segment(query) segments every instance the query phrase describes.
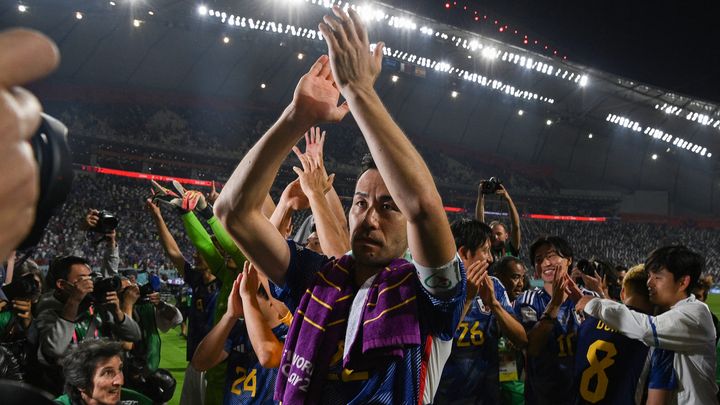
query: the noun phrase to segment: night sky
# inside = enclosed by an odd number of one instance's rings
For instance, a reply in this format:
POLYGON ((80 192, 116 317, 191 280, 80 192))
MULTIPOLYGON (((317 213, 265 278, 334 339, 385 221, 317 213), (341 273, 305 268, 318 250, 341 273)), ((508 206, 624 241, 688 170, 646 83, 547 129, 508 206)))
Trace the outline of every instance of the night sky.
POLYGON ((522 46, 522 35, 516 36, 510 32, 500 33, 492 21, 475 22, 473 12, 463 10, 463 6, 489 16, 490 20, 497 19, 531 38, 537 38, 555 48, 570 60, 594 68, 706 100, 720 102, 720 12, 720 4, 709 1, 619 1, 615 0, 593 1, 491 0, 456 0, 458 5, 446 10, 445 3, 454 0, 385 0, 391 4, 454 25, 504 41, 522 46))

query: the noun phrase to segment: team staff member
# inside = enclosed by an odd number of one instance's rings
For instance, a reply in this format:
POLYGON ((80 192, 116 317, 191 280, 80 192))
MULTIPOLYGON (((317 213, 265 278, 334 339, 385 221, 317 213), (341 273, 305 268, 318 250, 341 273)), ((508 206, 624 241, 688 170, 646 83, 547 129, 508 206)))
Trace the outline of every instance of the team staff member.
POLYGON ((679 387, 672 401, 679 404, 712 404, 717 403, 716 395, 717 387, 715 380, 716 354, 715 349, 715 331, 710 312, 707 306, 695 298, 690 292, 697 282, 706 262, 703 257, 683 246, 676 245, 658 248, 650 254, 645 263, 645 269, 649 272, 648 284, 651 302, 661 308, 664 312, 657 316, 653 316, 634 311, 623 305, 610 300, 584 297, 577 303, 577 309, 601 320, 610 327, 631 338, 639 340, 646 345, 674 351, 673 367, 678 376, 679 387))

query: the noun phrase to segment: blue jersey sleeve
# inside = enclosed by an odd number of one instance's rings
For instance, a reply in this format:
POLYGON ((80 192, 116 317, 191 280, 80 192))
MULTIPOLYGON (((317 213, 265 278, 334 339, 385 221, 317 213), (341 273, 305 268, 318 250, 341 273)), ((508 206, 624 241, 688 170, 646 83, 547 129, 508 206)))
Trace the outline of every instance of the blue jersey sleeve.
POLYGON ((673 366, 674 356, 674 352, 672 351, 656 348, 651 355, 651 367, 648 379, 648 389, 675 390, 678 388, 678 381, 673 366))
POLYGON ((500 281, 500 280, 494 277, 490 277, 493 282, 495 296, 498 301, 505 310, 512 315, 515 315, 514 310, 511 304, 504 285, 500 281))
POLYGON ((527 290, 516 299, 514 310, 515 316, 520 322, 526 330, 532 329, 539 319, 542 314, 535 302, 536 291, 532 290, 527 290))
POLYGON ((419 286, 419 306, 420 316, 424 318, 429 329, 430 334, 444 340, 452 340, 453 338, 461 317, 466 294, 467 282, 465 270, 461 260, 456 256, 451 264, 459 274, 459 282, 455 287, 454 293, 448 298, 439 298, 429 292, 423 285, 419 278, 417 280, 419 286))
POLYGON ((287 240, 290 256, 290 260, 285 278, 285 286, 280 286, 271 282, 271 292, 274 297, 282 302, 294 313, 304 293, 311 281, 313 277, 321 268, 330 259, 298 244, 291 240, 287 240))

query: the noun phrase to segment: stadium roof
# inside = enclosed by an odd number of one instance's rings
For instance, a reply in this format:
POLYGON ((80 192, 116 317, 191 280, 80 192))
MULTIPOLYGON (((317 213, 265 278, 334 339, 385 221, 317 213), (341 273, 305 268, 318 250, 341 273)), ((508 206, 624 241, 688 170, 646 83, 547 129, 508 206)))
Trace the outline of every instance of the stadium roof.
MULTIPOLYGON (((720 110, 716 104, 603 72, 556 57, 538 54, 382 4, 362 2, 364 16, 368 17, 371 40, 383 40, 388 47, 382 76, 378 79, 377 90, 398 122, 410 135, 476 153, 477 159, 490 155, 553 168, 558 179, 569 188, 601 188, 612 185, 621 190, 666 190, 685 213, 720 213, 720 186, 716 175, 720 153, 720 110)), ((316 31, 318 23, 327 9, 321 0, 223 1, 131 0, 25 0, 2 6, 0 26, 27 26, 41 30, 57 41, 63 54, 60 69, 37 89, 40 95, 57 96, 59 88, 70 101, 104 89, 106 94, 138 94, 150 101, 159 93, 170 99, 189 96, 236 101, 280 109, 290 98, 297 79, 326 48, 316 31)))

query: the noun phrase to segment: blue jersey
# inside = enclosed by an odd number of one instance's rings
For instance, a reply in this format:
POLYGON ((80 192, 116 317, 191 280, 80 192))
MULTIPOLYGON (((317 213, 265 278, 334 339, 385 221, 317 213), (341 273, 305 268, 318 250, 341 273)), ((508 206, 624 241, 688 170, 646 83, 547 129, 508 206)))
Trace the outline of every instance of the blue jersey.
POLYGON ((664 349, 651 348, 651 354, 650 369, 647 384, 647 389, 657 389, 662 390, 675 391, 679 387, 678 379, 673 366, 675 352, 664 349))
MULTIPOLYGON (((575 311, 575 304, 569 297, 560 307, 552 332, 548 338, 544 347, 536 357, 527 356, 526 373, 525 396, 528 404, 549 404, 556 405, 573 403, 575 396, 572 383, 575 352, 577 344, 577 334, 581 321, 575 311)), ((514 311, 526 331, 530 331, 539 320, 551 299, 550 295, 542 288, 537 288, 526 291, 516 299, 514 311)), ((591 295, 596 295, 584 289, 582 294, 591 295)))
POLYGON ((188 310, 188 327, 187 350, 186 354, 188 362, 191 360, 196 348, 202 340, 209 332, 212 328, 214 324, 213 320, 221 283, 217 278, 212 282, 205 284, 201 273, 193 268, 188 262, 185 262, 184 275, 184 280, 190 287, 192 291, 192 299, 191 304, 188 310))
MULTIPOLYGON (((223 401, 223 405, 259 404, 268 405, 277 403, 273 400, 275 382, 278 370, 264 368, 260 365, 251 345, 244 322, 238 321, 234 326, 225 344, 225 350, 228 354, 227 363, 227 373, 223 401)), ((281 324, 272 329, 273 334, 283 343, 288 330, 285 324, 281 324)))
MULTIPOLYGON (((496 404, 500 402, 499 395, 500 388, 499 375, 499 355, 498 351, 499 337, 499 330, 496 318, 489 309, 485 308, 479 297, 475 297, 467 314, 456 330, 451 354, 443 370, 440 386, 434 402, 436 404, 464 403, 481 404, 496 404)), ((494 286, 495 296, 505 310, 512 314, 513 309, 509 302, 504 285, 497 279, 491 276, 494 286)))
POLYGON ((599 320, 591 317, 586 319, 579 328, 577 350, 575 360, 575 384, 577 395, 576 404, 636 404, 636 397, 641 398, 644 387, 640 382, 648 355, 649 348, 639 341, 626 337, 599 320))
MULTIPOLYGON (((321 404, 409 404, 418 403, 418 398, 422 399, 425 394, 435 392, 428 385, 438 384, 442 370, 442 364, 450 353, 453 335, 461 316, 464 302, 466 280, 462 264, 458 263, 462 281, 456 288, 456 293, 450 298, 442 300, 432 296, 417 280, 418 302, 418 313, 421 337, 421 345, 403 348, 403 358, 388 360, 363 370, 350 370, 342 368, 344 343, 341 339, 337 344, 337 349, 331 360, 320 400, 321 404)), ((285 286, 272 285, 272 294, 286 304, 294 312, 302 296, 309 287, 314 275, 329 259, 288 240, 291 258, 285 280, 285 286)))

